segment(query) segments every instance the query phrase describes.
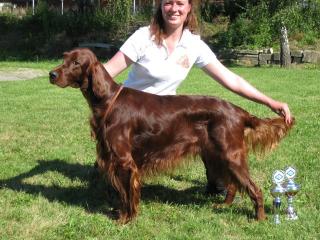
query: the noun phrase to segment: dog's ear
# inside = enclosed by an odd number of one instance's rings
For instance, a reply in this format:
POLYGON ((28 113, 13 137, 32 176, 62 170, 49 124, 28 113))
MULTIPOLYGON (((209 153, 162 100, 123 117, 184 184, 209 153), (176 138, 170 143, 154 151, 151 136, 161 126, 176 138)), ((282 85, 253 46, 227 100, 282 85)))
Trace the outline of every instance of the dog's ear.
POLYGON ((102 98, 106 96, 108 91, 108 85, 104 77, 105 75, 104 71, 102 64, 101 64, 97 61, 98 62, 91 63, 88 69, 89 73, 88 71, 89 81, 90 81, 92 85, 92 89, 94 94, 97 98, 102 98))
POLYGON ((62 57, 63 55, 63 59, 67 59, 68 57, 69 55, 70 57, 70 52, 66 52, 68 51, 64 52, 63 51, 62 57))

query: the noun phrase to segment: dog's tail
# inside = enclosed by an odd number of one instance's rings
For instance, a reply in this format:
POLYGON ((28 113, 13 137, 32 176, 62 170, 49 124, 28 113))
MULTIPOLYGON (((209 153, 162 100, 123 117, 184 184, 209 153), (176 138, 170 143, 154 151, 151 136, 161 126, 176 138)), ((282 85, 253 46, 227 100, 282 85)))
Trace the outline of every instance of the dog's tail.
POLYGON ((246 122, 246 126, 244 134, 245 136, 245 140, 247 147, 259 156, 264 156, 268 152, 272 150, 277 146, 281 139, 285 137, 290 130, 294 124, 295 121, 293 117, 290 124, 287 124, 284 119, 279 117, 277 118, 272 118, 260 119, 254 116, 250 116, 246 122))

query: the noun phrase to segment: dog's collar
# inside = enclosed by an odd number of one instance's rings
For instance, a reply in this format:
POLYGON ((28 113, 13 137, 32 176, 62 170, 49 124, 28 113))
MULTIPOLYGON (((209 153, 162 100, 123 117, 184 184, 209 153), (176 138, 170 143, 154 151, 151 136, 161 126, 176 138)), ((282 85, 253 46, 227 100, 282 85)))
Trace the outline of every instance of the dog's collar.
POLYGON ((119 88, 110 101, 108 107, 104 116, 104 119, 106 119, 111 111, 114 104, 119 95, 123 88, 123 84, 122 86, 121 84, 119 88))

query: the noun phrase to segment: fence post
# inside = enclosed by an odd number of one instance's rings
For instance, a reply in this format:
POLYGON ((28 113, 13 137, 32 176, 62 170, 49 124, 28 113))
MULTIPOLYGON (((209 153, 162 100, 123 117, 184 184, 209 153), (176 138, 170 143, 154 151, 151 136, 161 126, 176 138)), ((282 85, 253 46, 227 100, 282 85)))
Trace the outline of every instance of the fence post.
POLYGON ((281 28, 280 33, 280 63, 281 67, 290 67, 291 63, 290 49, 289 44, 287 32, 286 26, 285 28, 284 24, 281 28))
POLYGON ((36 14, 35 13, 35 0, 32 0, 32 15, 36 14))

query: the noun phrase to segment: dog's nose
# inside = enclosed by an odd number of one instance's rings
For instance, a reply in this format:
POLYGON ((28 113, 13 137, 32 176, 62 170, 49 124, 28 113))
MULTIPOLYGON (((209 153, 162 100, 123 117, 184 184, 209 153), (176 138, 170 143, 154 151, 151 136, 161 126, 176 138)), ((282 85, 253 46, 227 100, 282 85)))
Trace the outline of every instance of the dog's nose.
POLYGON ((55 80, 58 76, 58 73, 54 71, 50 71, 49 73, 49 77, 51 81, 55 80))

